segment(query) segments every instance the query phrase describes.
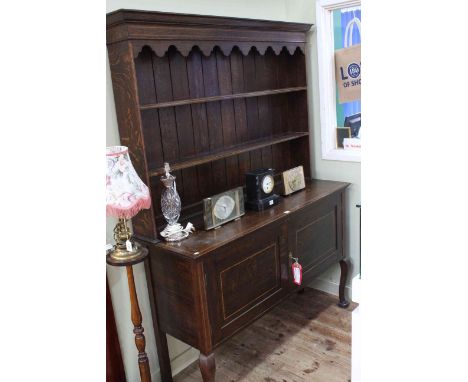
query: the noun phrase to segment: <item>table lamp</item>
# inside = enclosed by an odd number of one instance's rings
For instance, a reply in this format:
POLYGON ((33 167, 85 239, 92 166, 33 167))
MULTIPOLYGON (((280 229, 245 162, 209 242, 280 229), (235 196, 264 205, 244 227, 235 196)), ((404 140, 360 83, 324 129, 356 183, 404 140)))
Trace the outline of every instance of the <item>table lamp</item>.
POLYGON ((151 200, 149 190, 137 174, 131 162, 128 152, 128 148, 124 146, 113 146, 106 148, 107 169, 106 178, 106 215, 116 217, 119 219, 114 229, 114 234, 115 244, 109 255, 113 262, 127 262, 140 257, 142 253, 142 248, 139 244, 134 242, 127 221, 137 214, 141 209, 149 209, 151 205, 151 200))

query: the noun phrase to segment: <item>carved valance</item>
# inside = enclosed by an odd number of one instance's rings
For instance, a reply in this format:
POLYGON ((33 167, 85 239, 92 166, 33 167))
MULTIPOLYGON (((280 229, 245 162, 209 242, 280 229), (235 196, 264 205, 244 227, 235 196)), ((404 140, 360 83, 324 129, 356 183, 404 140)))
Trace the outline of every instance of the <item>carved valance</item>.
POLYGON ((219 41, 206 41, 200 42, 174 41, 140 40, 138 41, 132 41, 133 53, 135 59, 145 46, 147 46, 159 57, 163 57, 172 45, 185 57, 189 55, 191 50, 195 47, 198 47, 205 56, 209 56, 216 47, 219 47, 222 52, 225 56, 229 56, 234 48, 236 47, 241 51, 243 55, 248 55, 251 49, 254 48, 262 55, 264 55, 268 48, 271 48, 278 56, 285 47, 292 56, 295 53, 296 49, 300 49, 305 54, 305 43, 280 43, 258 42, 247 42, 219 41))

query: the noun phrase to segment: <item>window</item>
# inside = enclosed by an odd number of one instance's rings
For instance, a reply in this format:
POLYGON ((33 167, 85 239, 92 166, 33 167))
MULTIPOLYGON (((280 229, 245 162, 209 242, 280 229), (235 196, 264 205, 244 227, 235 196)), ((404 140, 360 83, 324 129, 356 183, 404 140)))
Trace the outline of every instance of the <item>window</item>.
POLYGON ((360 161, 361 115, 360 86, 360 75, 361 9, 359 1, 317 0, 317 31, 319 70, 320 102, 321 129, 322 135, 322 158, 331 160, 360 161), (352 64, 343 65, 343 61, 352 64), (355 49, 342 49, 355 47, 355 49))

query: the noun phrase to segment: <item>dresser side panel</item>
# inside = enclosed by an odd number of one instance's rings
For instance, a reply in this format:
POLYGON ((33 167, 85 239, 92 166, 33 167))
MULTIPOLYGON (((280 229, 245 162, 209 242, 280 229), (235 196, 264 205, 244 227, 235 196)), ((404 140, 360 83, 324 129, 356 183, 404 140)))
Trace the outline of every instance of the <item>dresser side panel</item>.
POLYGON ((148 259, 148 265, 150 269, 150 275, 151 279, 146 281, 152 284, 156 302, 156 306, 161 330, 186 343, 194 347, 199 348, 200 344, 200 339, 199 332, 203 319, 200 315, 200 288, 193 287, 198 284, 197 277, 196 263, 195 262, 176 255, 173 253, 152 249, 150 252, 148 259))
MULTIPOLYGON (((145 153, 145 144, 143 134, 141 128, 141 117, 139 111, 139 105, 136 76, 132 50, 132 46, 130 42, 123 42, 108 46, 108 53, 119 132, 121 144, 129 148, 129 154, 133 165, 136 171, 145 184, 149 186, 148 168, 145 153)), ((150 238, 156 238, 157 234, 154 219, 153 207, 151 205, 150 209, 140 211, 132 220, 134 231, 137 235, 150 238)))

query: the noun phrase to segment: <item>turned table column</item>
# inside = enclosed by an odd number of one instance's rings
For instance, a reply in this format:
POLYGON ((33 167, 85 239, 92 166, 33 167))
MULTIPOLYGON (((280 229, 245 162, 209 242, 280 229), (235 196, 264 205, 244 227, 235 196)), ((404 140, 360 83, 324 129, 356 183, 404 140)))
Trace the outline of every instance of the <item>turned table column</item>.
POLYGON ((144 329, 142 325, 142 317, 138 301, 135 285, 132 266, 143 261, 148 254, 148 250, 145 248, 141 248, 141 255, 127 262, 123 261, 114 261, 108 254, 106 258, 107 263, 114 266, 124 266, 126 267, 128 282, 130 296, 131 310, 131 319, 134 326, 133 331, 135 335, 135 343, 138 350, 138 360, 141 382, 151 382, 151 377, 149 363, 145 348, 146 343, 144 334, 144 329))

